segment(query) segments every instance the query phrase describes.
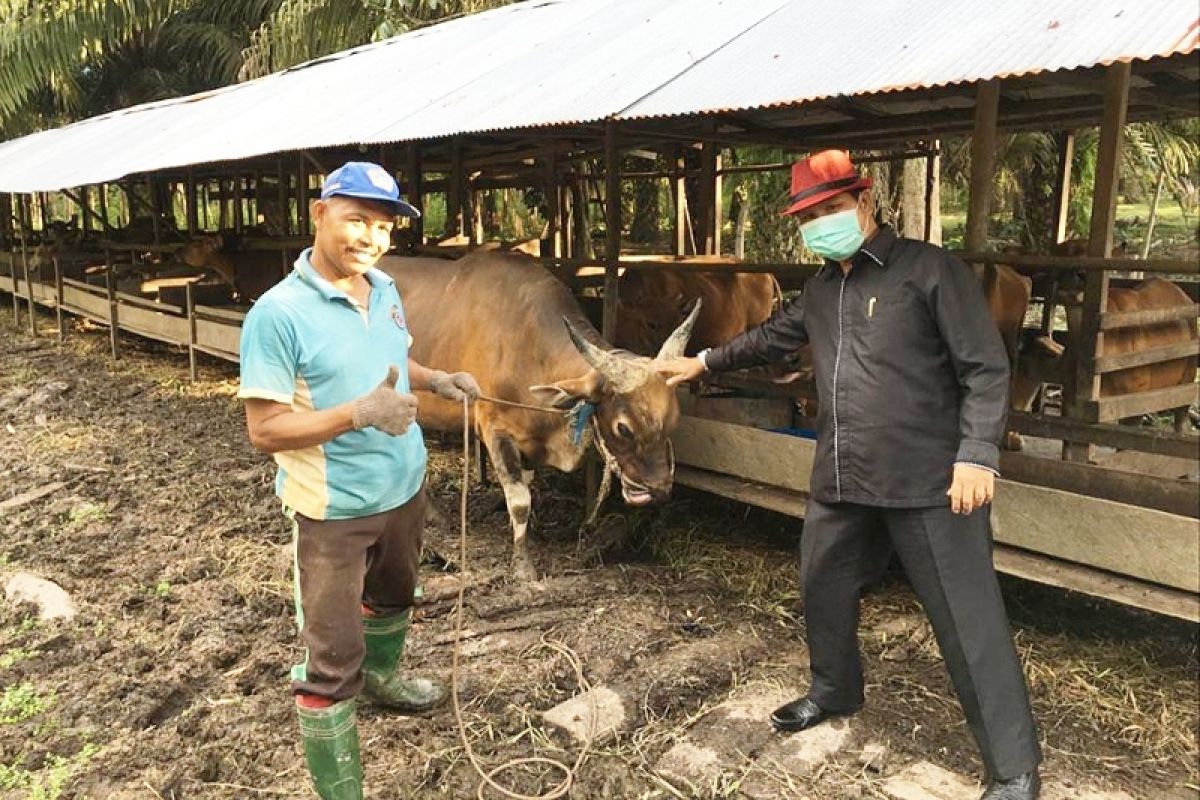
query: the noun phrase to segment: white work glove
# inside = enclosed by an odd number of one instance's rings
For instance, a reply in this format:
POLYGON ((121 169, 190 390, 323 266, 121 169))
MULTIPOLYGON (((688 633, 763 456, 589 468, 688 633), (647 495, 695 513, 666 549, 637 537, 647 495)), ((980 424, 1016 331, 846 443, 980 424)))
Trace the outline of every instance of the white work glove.
POLYGON ((399 368, 395 365, 391 365, 383 382, 370 392, 353 401, 353 424, 356 431, 370 426, 391 435, 400 435, 405 433, 416 418, 418 401, 414 395, 399 393, 395 389, 399 376, 399 368))
POLYGON ((428 380, 428 387, 430 391, 447 400, 459 402, 465 397, 473 401, 479 397, 481 390, 475 378, 467 372, 458 372, 450 374, 439 370, 431 370, 428 380))

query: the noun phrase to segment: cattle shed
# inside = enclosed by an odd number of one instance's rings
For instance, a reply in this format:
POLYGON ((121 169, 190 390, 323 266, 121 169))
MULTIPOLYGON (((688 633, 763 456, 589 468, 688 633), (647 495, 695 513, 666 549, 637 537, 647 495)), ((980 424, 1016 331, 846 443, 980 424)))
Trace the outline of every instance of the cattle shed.
MULTIPOLYGON (((478 247, 480 193, 497 187, 534 188, 543 193, 548 221, 539 249, 545 266, 578 292, 603 297, 602 333, 611 341, 617 322, 619 274, 670 264, 692 270, 773 272, 786 287, 800 287, 814 265, 729 263, 721 258, 721 180, 743 171, 785 169, 787 164, 725 165, 722 148, 765 144, 797 155, 823 147, 846 147, 870 160, 925 160, 927 221, 939 139, 970 134, 971 178, 963 257, 987 281, 1000 264, 1085 274, 1079 333, 1069 358, 1052 365, 1017 363, 1042 382, 1063 386, 1062 414, 1013 412, 1009 425, 1017 432, 1064 441, 1061 460, 1007 451, 994 515, 1001 571, 1200 621, 1200 513, 1196 482, 1091 464, 1097 446, 1191 461, 1200 459, 1195 435, 1112 424, 1128 416, 1186 408, 1197 400, 1196 383, 1105 397, 1100 379, 1111 372, 1197 355, 1196 340, 1115 356, 1102 354, 1105 333, 1179 319, 1195 327, 1197 305, 1148 311, 1107 311, 1108 288, 1136 274, 1198 275, 1194 260, 1112 257, 1115 208, 1125 124, 1195 115, 1200 109, 1200 18, 1193 3, 1176 0, 1055 0, 959 4, 951 15, 938 0, 875 0, 848 18, 845 3, 829 0, 528 0, 312 61, 270 76, 196 95, 133 107, 0 144, 0 291, 10 293, 14 317, 38 305, 73 313, 110 326, 112 357, 118 357, 120 328, 188 347, 235 361, 242 311, 207 305, 189 282, 175 301, 152 300, 120 289, 117 264, 176 251, 189 239, 215 229, 238 232, 245 251, 263 251, 283 269, 310 237, 306 208, 323 174, 350 158, 371 158, 395 172, 419 208, 435 194, 445 197, 448 236, 478 247), (986 249, 997 136, 1000 132, 1053 131, 1062 150, 1055 200, 1056 241, 1062 240, 1075 130, 1099 126, 1100 145, 1089 235, 1084 256, 1008 255, 986 249), (669 181, 674 208, 670 253, 632 260, 622 243, 621 182, 647 178, 669 181), (110 185, 122 186, 152 224, 142 231, 114 226, 102 209, 110 185), (83 233, 70 246, 54 240, 49 195, 73 202, 83 233), (621 172, 623 154, 651 153, 669 169, 621 172), (282 211, 277 228, 266 235, 251 224, 268 198, 282 211), (63 265, 91 259, 104 283, 96 286, 63 265), (186 225, 176 228, 162 204, 181 194, 186 225), (602 208, 602 226, 591 223, 590 207, 602 208), (211 199, 219 201, 219 219, 207 219, 211 199), (685 183, 700 187, 689 208, 685 183), (128 189, 149 185, 149 201, 128 189)), ((687 412, 676 437, 680 483, 797 516, 803 514, 813 442, 772 429, 794 427, 797 399, 812 395, 811 384, 779 386, 752 375, 733 375, 683 399, 687 412)), ((419 220, 407 233, 403 249, 424 253, 430 244, 419 220)))

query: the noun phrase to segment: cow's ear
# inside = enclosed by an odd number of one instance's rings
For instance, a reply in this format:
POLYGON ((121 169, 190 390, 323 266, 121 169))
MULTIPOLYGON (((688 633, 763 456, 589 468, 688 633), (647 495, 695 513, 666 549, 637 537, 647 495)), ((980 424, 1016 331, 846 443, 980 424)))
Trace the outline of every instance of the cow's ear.
POLYGON ((559 409, 571 409, 580 399, 594 402, 599 399, 602 380, 596 371, 590 371, 587 375, 574 379, 563 380, 552 384, 530 386, 529 391, 540 404, 559 409))

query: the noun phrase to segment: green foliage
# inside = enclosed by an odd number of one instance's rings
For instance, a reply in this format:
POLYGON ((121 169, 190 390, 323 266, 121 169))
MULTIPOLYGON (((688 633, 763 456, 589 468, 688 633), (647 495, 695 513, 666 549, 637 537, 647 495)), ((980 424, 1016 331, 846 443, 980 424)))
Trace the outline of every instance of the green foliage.
POLYGON ((100 749, 95 745, 89 743, 78 753, 70 759, 55 755, 49 757, 42 769, 36 772, 27 770, 19 766, 0 763, 0 789, 11 790, 26 790, 28 800, 60 800, 71 777, 91 760, 100 749))
POLYGON ((336 52, 372 42, 381 41, 428 24, 509 4, 512 0, 283 0, 264 23, 253 32, 250 45, 243 54, 243 65, 239 73, 242 79, 257 77, 336 52))
POLYGON ((38 693, 31 683, 24 682, 19 684, 6 687, 0 697, 0 725, 6 725, 19 723, 39 714, 52 705, 54 700, 52 695, 45 696, 38 693))

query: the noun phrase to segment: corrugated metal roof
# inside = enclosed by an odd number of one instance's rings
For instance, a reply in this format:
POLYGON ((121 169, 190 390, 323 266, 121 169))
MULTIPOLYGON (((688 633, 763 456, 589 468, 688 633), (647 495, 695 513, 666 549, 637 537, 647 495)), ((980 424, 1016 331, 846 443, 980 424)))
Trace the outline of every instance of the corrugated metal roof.
POLYGON ((424 139, 455 134, 594 121, 610 117, 631 119, 794 104, 832 96, 870 94, 1191 52, 1200 47, 1200 21, 1193 0, 1023 0, 1001 3, 965 0, 948 11, 942 0, 877 0, 848 7, 844 0, 528 0, 522 3, 440 24, 259 79, 199 95, 139 106, 0 144, 0 190, 26 192, 98 183, 133 173, 326 146, 424 139))

